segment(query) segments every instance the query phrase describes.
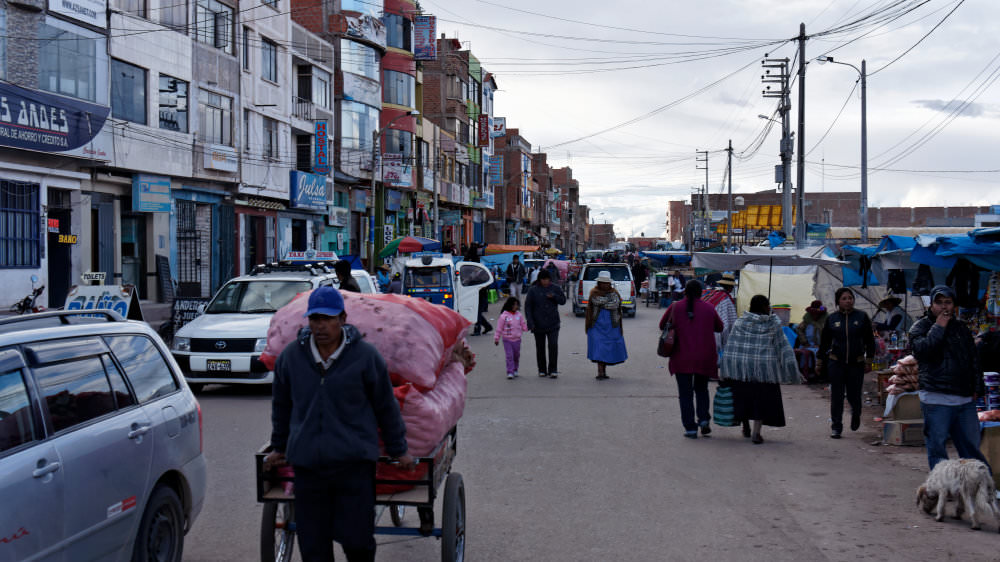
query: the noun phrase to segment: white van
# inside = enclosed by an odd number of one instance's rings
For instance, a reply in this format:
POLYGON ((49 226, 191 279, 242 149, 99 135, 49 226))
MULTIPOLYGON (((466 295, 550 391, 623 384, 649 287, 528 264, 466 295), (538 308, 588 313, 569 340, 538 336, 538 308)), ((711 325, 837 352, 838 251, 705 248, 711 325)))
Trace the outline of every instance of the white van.
POLYGON ((596 279, 601 271, 608 271, 611 276, 613 285, 621 297, 624 314, 633 318, 636 314, 636 289, 630 267, 624 263, 596 263, 583 265, 574 291, 571 298, 573 311, 576 316, 583 316, 588 302, 587 300, 591 291, 596 285, 596 279))

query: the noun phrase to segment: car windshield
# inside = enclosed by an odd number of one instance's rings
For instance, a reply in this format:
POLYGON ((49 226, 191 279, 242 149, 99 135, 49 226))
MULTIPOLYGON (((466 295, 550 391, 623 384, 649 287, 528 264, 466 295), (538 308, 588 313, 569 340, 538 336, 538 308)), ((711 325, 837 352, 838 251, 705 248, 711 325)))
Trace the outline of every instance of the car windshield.
POLYGON ((610 274, 613 281, 630 281, 631 279, 629 270, 625 267, 618 266, 620 267, 587 267, 584 274, 584 281, 595 281, 601 271, 609 271, 610 274))
POLYGON ((288 303, 299 293, 308 291, 312 289, 312 284, 308 281, 276 280, 260 280, 258 281, 234 281, 229 283, 222 288, 206 309, 206 313, 262 313, 273 312, 288 303))
POLYGON ((449 281, 447 278, 447 268, 439 267, 428 267, 424 268, 407 268, 406 273, 406 287, 411 288, 450 287, 449 281))

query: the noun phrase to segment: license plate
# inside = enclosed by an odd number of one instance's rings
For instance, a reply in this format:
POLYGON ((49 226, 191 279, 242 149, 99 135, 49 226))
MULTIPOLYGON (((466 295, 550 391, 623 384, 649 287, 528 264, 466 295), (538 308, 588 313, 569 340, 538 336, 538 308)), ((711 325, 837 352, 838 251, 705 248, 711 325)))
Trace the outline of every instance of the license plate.
POLYGON ((227 359, 225 360, 211 360, 211 359, 206 362, 207 371, 212 371, 219 372, 217 371, 231 372, 231 361, 227 359))

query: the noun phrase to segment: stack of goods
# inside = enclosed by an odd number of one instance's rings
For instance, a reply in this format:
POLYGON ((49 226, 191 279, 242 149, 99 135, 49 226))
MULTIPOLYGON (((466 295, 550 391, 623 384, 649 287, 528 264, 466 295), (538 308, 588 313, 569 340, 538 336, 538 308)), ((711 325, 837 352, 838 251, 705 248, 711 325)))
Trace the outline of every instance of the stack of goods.
MULTIPOLYGON (((475 358, 468 346, 466 338, 471 323, 454 310, 419 299, 392 294, 364 294, 342 291, 347 321, 360 331, 366 341, 375 346, 385 360, 407 430, 406 436, 410 454, 415 457, 427 456, 457 423, 464 410, 467 383, 466 376, 475 366, 475 358)), ((277 356, 309 322, 303 315, 307 309, 309 292, 299 295, 274 315, 269 328, 267 346, 260 359, 272 370, 277 356)), ((379 464, 376 478, 399 479, 418 479, 426 472, 427 465, 421 464, 417 473, 379 464)), ((398 491, 400 487, 390 488, 379 485, 379 493, 398 491)))
POLYGON ((890 383, 887 390, 890 394, 901 394, 905 392, 913 392, 919 390, 919 376, 917 362, 913 355, 908 355, 897 362, 892 368, 893 374, 888 381, 890 383))
POLYGON ((986 389, 986 396, 978 397, 976 402, 977 410, 981 412, 986 411, 1000 410, 1000 374, 993 372, 984 373, 984 382, 986 389))

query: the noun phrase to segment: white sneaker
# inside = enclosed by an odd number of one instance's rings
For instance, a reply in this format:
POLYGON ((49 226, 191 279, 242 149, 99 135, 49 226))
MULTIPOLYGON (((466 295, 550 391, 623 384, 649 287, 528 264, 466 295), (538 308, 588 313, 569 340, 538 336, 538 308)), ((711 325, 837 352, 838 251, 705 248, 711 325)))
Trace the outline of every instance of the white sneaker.
POLYGON ((546 373, 542 372, 540 372, 539 371, 538 376, 543 378, 547 376, 546 373))
POLYGON ((549 374, 549 378, 554 378, 552 379, 558 378, 559 373, 557 372, 553 372, 549 374))
POLYGON ((517 376, 513 373, 508 373, 507 376, 508 379, 513 379, 517 376))
POLYGON ((514 371, 513 374, 513 375, 515 378, 519 377, 519 375, 518 371, 514 371))

